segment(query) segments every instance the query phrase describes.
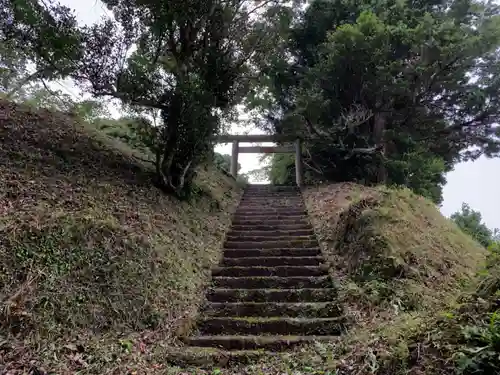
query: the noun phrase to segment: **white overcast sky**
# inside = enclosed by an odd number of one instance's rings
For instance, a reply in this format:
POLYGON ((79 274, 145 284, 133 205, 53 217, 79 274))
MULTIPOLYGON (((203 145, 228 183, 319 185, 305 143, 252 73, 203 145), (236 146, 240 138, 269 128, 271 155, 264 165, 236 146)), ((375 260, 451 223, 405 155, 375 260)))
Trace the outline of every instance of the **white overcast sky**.
MULTIPOLYGON (((500 228, 500 159, 493 159, 481 158, 474 162, 462 163, 456 166, 454 170, 447 175, 447 183, 444 189, 444 201, 441 208, 442 213, 447 216, 460 209, 462 202, 466 202, 474 209, 480 211, 486 224, 491 228, 500 228)), ((63 4, 75 10, 76 16, 81 24, 90 24, 94 23, 107 14, 107 11, 99 0, 84 1, 80 0, 58 0, 63 4)), ((239 160, 243 173, 259 168, 259 154, 239 154, 239 160)), ((231 145, 219 145, 216 150, 222 153, 231 154, 231 145)), ((260 131, 234 127, 231 131, 235 134, 250 130, 250 133, 258 133, 260 131)))

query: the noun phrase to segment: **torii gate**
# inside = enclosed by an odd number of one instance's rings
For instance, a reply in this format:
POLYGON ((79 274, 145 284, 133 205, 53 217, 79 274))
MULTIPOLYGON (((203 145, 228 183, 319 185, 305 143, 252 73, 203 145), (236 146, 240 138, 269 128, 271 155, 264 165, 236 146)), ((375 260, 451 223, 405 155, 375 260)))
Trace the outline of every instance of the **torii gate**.
POLYGON ((300 187, 303 186, 303 171, 301 147, 302 141, 300 137, 285 135, 275 135, 260 134, 256 135, 221 135, 217 137, 217 143, 232 143, 231 166, 230 174, 235 178, 237 177, 238 155, 240 153, 295 153, 296 184, 300 187), (240 147, 239 142, 294 142, 294 145, 286 146, 274 146, 266 147, 260 146, 240 147))

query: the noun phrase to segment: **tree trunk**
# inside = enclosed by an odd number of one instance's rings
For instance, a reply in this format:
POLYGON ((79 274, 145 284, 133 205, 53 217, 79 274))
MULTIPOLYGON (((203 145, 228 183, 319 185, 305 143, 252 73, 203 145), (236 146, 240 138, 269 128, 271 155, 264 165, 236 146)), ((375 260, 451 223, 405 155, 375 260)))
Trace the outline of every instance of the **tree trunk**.
POLYGON ((380 151, 381 156, 377 170, 377 183, 381 184, 385 184, 387 180, 387 173, 385 163, 385 141, 384 136, 386 125, 386 117, 385 113, 381 112, 377 112, 374 116, 373 136, 376 146, 380 151))

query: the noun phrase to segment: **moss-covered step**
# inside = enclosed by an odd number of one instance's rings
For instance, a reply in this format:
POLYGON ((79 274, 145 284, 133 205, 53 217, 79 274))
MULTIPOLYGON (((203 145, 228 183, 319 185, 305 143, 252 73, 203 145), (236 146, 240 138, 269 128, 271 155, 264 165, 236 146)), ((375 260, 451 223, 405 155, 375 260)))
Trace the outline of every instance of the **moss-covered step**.
POLYGON ((266 249, 225 249, 223 255, 226 258, 254 257, 312 257, 321 255, 321 249, 318 247, 314 248, 306 248, 302 249, 298 248, 288 248, 266 249))
POLYGON ((260 350, 238 350, 230 351, 213 347, 199 347, 193 346, 189 347, 184 346, 177 348, 170 348, 166 354, 166 360, 170 364, 185 368, 194 367, 198 370, 202 368, 206 369, 246 364, 253 362, 264 356, 275 356, 279 353, 260 350))
POLYGON ((280 351, 301 345, 308 344, 315 342, 333 342, 338 340, 338 336, 254 336, 220 335, 210 336, 193 336, 185 339, 186 343, 192 346, 222 348, 228 350, 255 350, 280 351))
POLYGON ((245 233, 241 233, 237 235, 232 234, 227 236, 226 239, 228 241, 236 241, 240 242, 245 241, 254 242, 277 241, 315 241, 316 237, 312 235, 301 235, 297 234, 287 235, 281 235, 275 234, 274 236, 268 235, 261 236, 255 234, 250 231, 245 233))
POLYGON ((217 267, 212 270, 212 276, 241 277, 252 277, 275 276, 283 277, 304 276, 310 277, 311 276, 322 276, 328 274, 328 268, 324 266, 286 266, 264 267, 259 266, 251 267, 240 267, 237 266, 233 267, 217 267))
POLYGON ((260 214, 249 214, 242 212, 243 213, 236 212, 233 216, 234 220, 239 220, 243 219, 247 220, 258 220, 262 221, 273 220, 283 220, 281 219, 290 220, 307 220, 307 214, 282 214, 270 212, 268 214, 264 208, 260 214))
POLYGON ((235 237, 248 236, 250 235, 256 237, 274 237, 303 236, 314 236, 314 230, 311 228, 304 229, 284 230, 256 230, 252 227, 253 228, 248 228, 244 230, 232 230, 228 233, 227 238, 235 237))
POLYGON ((320 318, 337 317, 343 315, 343 310, 337 302, 317 302, 299 303, 277 302, 208 302, 203 311, 204 316, 213 316, 252 317, 299 317, 320 318))
POLYGON ((274 289, 278 289, 282 288, 286 289, 317 288, 325 288, 334 287, 329 276, 321 276, 319 277, 213 277, 212 282, 213 286, 219 288, 251 289, 263 289, 267 288, 274 289))
POLYGON ((282 227, 293 225, 297 225, 306 226, 309 228, 311 227, 309 222, 306 217, 285 217, 279 218, 275 217, 259 218, 251 217, 253 218, 243 217, 233 217, 233 228, 236 228, 238 226, 254 226, 256 229, 262 227, 262 226, 267 227, 271 226, 282 227))
POLYGON ((207 295, 208 301, 217 302, 322 302, 335 301, 337 297, 337 290, 333 288, 313 288, 291 289, 232 289, 214 288, 208 290, 207 295))
POLYGON ((198 329, 200 333, 206 335, 223 334, 231 335, 235 334, 240 335, 319 335, 338 335, 345 331, 346 325, 345 317, 321 318, 300 318, 278 317, 204 317, 199 320, 198 329))
POLYGON ((318 247, 318 243, 316 239, 310 240, 311 239, 303 240, 301 239, 297 240, 289 239, 291 240, 267 241, 226 241, 224 247, 224 248, 229 249, 258 249, 281 248, 313 248, 318 247))
POLYGON ((276 257, 250 257, 228 258, 223 258, 220 265, 227 267, 245 267, 260 266, 265 265, 269 267, 284 266, 318 266, 322 263, 324 263, 324 258, 320 256, 302 257, 285 257, 280 256, 276 257))
POLYGON ((267 207, 264 209, 261 207, 256 208, 248 207, 238 207, 235 213, 236 215, 249 216, 253 216, 270 215, 268 216, 277 215, 285 215, 298 216, 307 215, 306 209, 299 207, 285 207, 279 208, 267 207))
POLYGON ((234 231, 261 231, 272 232, 287 231, 292 233, 299 230, 314 230, 309 222, 305 221, 303 223, 293 224, 295 223, 288 224, 281 221, 277 221, 276 223, 272 224, 268 222, 263 223, 259 221, 253 224, 249 225, 245 224, 240 225, 233 222, 231 229, 234 231))

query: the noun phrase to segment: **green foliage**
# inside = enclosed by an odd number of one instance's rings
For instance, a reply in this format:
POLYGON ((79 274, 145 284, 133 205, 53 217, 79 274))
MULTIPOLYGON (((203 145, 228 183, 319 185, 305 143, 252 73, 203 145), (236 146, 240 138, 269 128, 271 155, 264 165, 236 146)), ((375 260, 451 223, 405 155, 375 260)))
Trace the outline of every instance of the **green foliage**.
POLYGON ((488 247, 493 244, 494 240, 493 236, 494 232, 487 227, 482 221, 482 217, 480 212, 472 209, 467 203, 463 203, 460 211, 457 212, 451 215, 451 219, 465 232, 485 247, 488 247))
POLYGON ((491 374, 500 372, 500 359, 498 355, 500 351, 500 310, 489 314, 489 320, 484 321, 476 325, 471 325, 465 326, 462 330, 462 335, 467 344, 462 350, 458 352, 458 374, 475 374, 482 373, 486 374, 491 373, 491 374))
MULTIPOLYGON (((231 162, 231 156, 228 154, 224 154, 214 153, 214 163, 216 167, 227 172, 230 172, 231 162)), ((238 162, 237 171, 238 172, 239 172, 241 168, 241 164, 239 163, 238 162)))
MULTIPOLYGON (((411 4, 392 0, 378 0, 369 4, 360 2, 314 0, 296 20, 289 32, 276 46, 274 55, 260 61, 260 94, 249 97, 248 106, 265 112, 265 121, 260 121, 262 128, 276 132, 317 137, 305 146, 306 167, 321 180, 336 181, 352 181, 407 186, 437 202, 442 201, 441 188, 445 181, 443 176, 455 162, 485 154, 489 156, 498 156, 499 139, 495 132, 494 121, 499 112, 498 99, 500 61, 497 49, 500 44, 499 12, 497 6, 477 1, 460 1, 411 4)), ((282 163, 280 159, 273 159, 273 163, 282 163)))
POLYGON ((81 87, 95 96, 108 96, 120 99, 125 106, 160 111, 162 123, 152 138, 156 167, 156 183, 166 191, 181 196, 188 195, 193 181, 195 167, 206 160, 213 148, 212 139, 235 114, 233 109, 248 89, 248 80, 240 79, 249 72, 251 58, 269 49, 269 41, 286 10, 297 4, 298 0, 283 6, 277 0, 263 4, 252 0, 222 1, 189 0, 180 3, 163 0, 107 0, 103 1, 114 17, 95 25, 79 27, 72 12, 65 7, 34 0, 16 0, 3 9, 0 30, 13 41, 14 46, 35 62, 37 77, 49 78, 70 77, 81 87), (263 15, 268 16, 263 23, 263 15))
POLYGON ((154 150, 154 138, 156 133, 156 129, 151 124, 147 118, 135 116, 130 116, 117 119, 105 118, 97 118, 92 121, 95 127, 104 133, 125 143, 149 156, 153 154, 154 150))
MULTIPOLYGON (((227 154, 220 154, 215 151, 213 162, 216 168, 222 171, 227 174, 231 173, 230 172, 231 162, 231 156, 227 154)), ((243 187, 249 183, 249 177, 247 174, 243 174, 239 173, 241 166, 238 162, 237 172, 238 172, 236 180, 239 186, 243 187)))

